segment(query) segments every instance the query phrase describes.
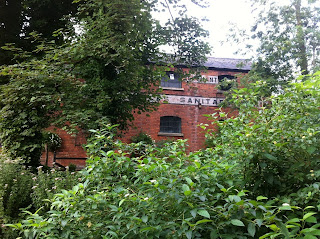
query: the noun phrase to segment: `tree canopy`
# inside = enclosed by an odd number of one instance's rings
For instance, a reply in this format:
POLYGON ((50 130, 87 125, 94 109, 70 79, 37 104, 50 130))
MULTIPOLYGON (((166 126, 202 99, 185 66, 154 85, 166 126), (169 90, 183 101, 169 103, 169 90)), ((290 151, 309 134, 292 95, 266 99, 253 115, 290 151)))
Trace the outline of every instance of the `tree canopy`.
POLYGON ((256 54, 253 58, 254 66, 252 72, 255 76, 256 81, 262 78, 268 79, 267 86, 271 92, 277 91, 281 85, 285 85, 291 80, 295 79, 297 75, 305 75, 316 72, 319 68, 320 27, 319 22, 320 11, 319 4, 315 1, 291 0, 287 2, 282 2, 271 0, 251 0, 254 12, 258 13, 250 32, 232 32, 238 41, 242 39, 247 42, 250 49, 254 46, 249 39, 253 39, 253 42, 258 44, 256 54))
MULTIPOLYGON (((64 37, 53 36, 53 32, 59 29, 64 28, 70 23, 70 18, 76 14, 77 5, 71 0, 62 1, 46 0, 42 1, 36 0, 18 0, 16 1, 0 1, 0 47, 2 47, 8 44, 14 43, 16 47, 22 48, 25 50, 33 50, 35 46, 32 42, 32 38, 28 37, 30 33, 35 32, 39 33, 44 38, 48 40, 55 40, 55 44, 60 44, 64 41, 64 37)), ((12 52, 7 51, 0 49, 0 65, 14 63, 12 52)))
MULTIPOLYGON (((138 0, 104 1, 91 0, 80 2, 77 15, 78 29, 79 34, 70 34, 69 30, 62 30, 56 34, 69 40, 64 44, 60 46, 40 40, 32 52, 26 52, 21 49, 15 49, 19 56, 26 56, 25 60, 13 65, 3 67, 0 74, 10 79, 8 84, 2 85, 0 101, 1 106, 0 133, 4 148, 18 156, 25 156, 38 160, 27 152, 39 151, 39 136, 42 130, 52 124, 60 126, 76 125, 84 129, 97 128, 100 122, 106 120, 124 127, 131 118, 134 110, 140 112, 154 109, 157 105, 159 94, 159 83, 166 70, 177 65, 199 66, 205 59, 205 55, 210 51, 205 39, 208 34, 197 19, 187 16, 185 6, 179 1, 142 1, 138 0), (170 17, 166 23, 162 24, 151 16, 153 11, 159 11, 163 9, 171 12, 170 17), (170 56, 161 52, 160 47, 166 45, 175 50, 170 56), (42 53, 43 57, 34 57, 34 53, 42 53), (177 8, 179 11, 170 11, 177 8)), ((35 41, 39 35, 33 35, 35 41)))

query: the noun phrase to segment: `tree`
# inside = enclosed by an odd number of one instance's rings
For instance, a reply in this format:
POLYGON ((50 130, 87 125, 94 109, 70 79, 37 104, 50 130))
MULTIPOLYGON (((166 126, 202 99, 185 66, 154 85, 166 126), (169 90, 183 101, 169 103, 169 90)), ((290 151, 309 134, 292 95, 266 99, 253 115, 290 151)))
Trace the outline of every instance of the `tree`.
MULTIPOLYGON (((22 19, 21 15, 22 7, 21 1, 8 1, 2 0, 4 1, 0 1, 0 47, 4 46, 7 43, 18 43, 20 37, 19 36, 21 31, 22 19)), ((0 65, 9 63, 12 58, 12 54, 1 49, 0 50, 0 65)))
MULTIPOLYGON (((65 39, 60 36, 53 36, 53 32, 61 28, 67 28, 71 18, 76 14, 77 5, 71 0, 61 1, 47 0, 43 1, 35 0, 26 0, 8 1, 2 0, 0 3, 0 48, 10 43, 14 43, 16 47, 19 47, 29 51, 34 50, 34 45, 32 44, 32 40, 29 36, 30 33, 35 32, 42 35, 43 38, 50 40, 55 40, 56 44, 62 44, 65 39)), ((12 52, 0 49, 0 65, 14 63, 12 52)), ((72 31, 74 28, 68 28, 72 31)))
MULTIPOLYGON (((255 24, 252 27, 251 32, 247 32, 243 34, 239 33, 235 34, 244 36, 258 41, 258 46, 256 56, 253 60, 255 63, 251 72, 256 80, 264 79, 268 79, 267 86, 271 92, 279 91, 279 86, 285 85, 291 80, 295 79, 297 75, 305 75, 317 71, 319 64, 320 27, 319 24, 320 9, 318 3, 315 1, 290 0, 290 4, 285 4, 281 2, 272 0, 252 0, 252 4, 258 13, 255 24)), ((248 44, 248 48, 252 48, 252 44, 248 44)))
POLYGON ((0 134, 4 148, 16 156, 22 156, 37 165, 41 146, 41 131, 51 124, 59 126, 77 126, 83 129, 99 128, 99 122, 107 120, 113 123, 118 123, 123 129, 132 118, 133 110, 140 112, 155 109, 158 103, 160 79, 170 67, 177 65, 199 66, 205 60, 205 56, 209 51, 208 44, 202 39, 207 36, 207 32, 201 28, 200 22, 196 19, 187 17, 185 7, 178 1, 142 1, 138 0, 104 1, 96 1, 92 0, 83 2, 79 9, 79 35, 70 35, 66 32, 60 32, 71 41, 61 46, 41 44, 34 48, 36 52, 43 52, 45 56, 39 59, 33 57, 33 53, 24 53, 29 58, 20 64, 3 67, 2 74, 10 78, 10 82, 2 87, 1 104, 0 134), (172 16, 166 24, 162 25, 152 17, 151 12, 163 8, 161 6, 178 8, 177 17, 172 16), (164 45, 171 45, 175 51, 172 55, 162 53, 158 48, 164 45), (30 151, 38 152, 31 156, 30 151), (26 97, 17 97, 22 93, 26 97), (31 112, 35 120, 29 117, 31 112))
POLYGON ((260 45, 258 49, 259 58, 261 58, 265 68, 270 69, 274 76, 281 79, 292 79, 295 73, 300 72, 304 76, 315 69, 319 60, 319 55, 318 48, 320 40, 319 19, 319 9, 315 3, 307 2, 302 4, 301 0, 292 0, 290 5, 279 6, 273 1, 268 1, 268 11, 259 13, 258 20, 252 30, 253 36, 260 40, 260 45))

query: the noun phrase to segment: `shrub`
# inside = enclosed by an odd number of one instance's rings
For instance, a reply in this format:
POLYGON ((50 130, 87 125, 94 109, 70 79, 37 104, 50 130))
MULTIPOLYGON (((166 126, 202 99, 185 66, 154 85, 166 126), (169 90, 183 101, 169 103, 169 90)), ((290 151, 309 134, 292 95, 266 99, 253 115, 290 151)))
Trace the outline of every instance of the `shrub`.
POLYGON ((72 172, 67 166, 67 170, 65 171, 58 170, 54 168, 48 170, 44 170, 43 171, 44 167, 40 166, 37 168, 38 172, 32 176, 33 183, 32 192, 29 196, 33 199, 31 204, 33 209, 41 208, 40 214, 44 214, 50 210, 50 203, 47 199, 51 199, 56 193, 61 191, 62 189, 66 190, 70 189, 74 186, 79 182, 79 176, 76 172, 72 172))
MULTIPOLYGON (((255 199, 250 198, 248 192, 239 188, 237 165, 228 163, 222 160, 212 161, 214 151, 210 149, 188 154, 180 149, 184 147, 184 140, 179 140, 167 146, 172 154, 166 157, 162 157, 162 152, 149 148, 143 157, 130 158, 131 152, 137 144, 125 145, 118 141, 114 145, 116 150, 106 151, 100 150, 99 156, 93 156, 88 160, 88 166, 82 173, 83 181, 68 191, 64 190, 54 196, 51 202, 51 209, 45 217, 35 213, 30 216, 20 224, 10 225, 16 229, 22 230, 26 238, 176 238, 257 238, 264 235, 284 235, 288 232, 285 226, 286 220, 284 216, 287 209, 287 205, 276 207, 276 201, 264 201, 268 198, 260 196, 255 199)), ((95 146, 101 145, 101 138, 108 139, 103 133, 100 136, 96 130, 98 143, 89 146, 97 155, 98 150, 95 146)), ((297 208, 289 206, 289 210, 297 208)))
POLYGON ((62 141, 61 137, 58 134, 50 132, 45 132, 44 134, 43 132, 44 144, 45 142, 48 146, 48 150, 51 151, 55 151, 59 148, 61 147, 62 141))
MULTIPOLYGON (((32 191, 32 185, 33 185, 31 173, 22 165, 22 160, 12 160, 5 154, 1 153, 0 156, 0 224, 17 222, 20 218, 20 208, 25 208, 32 204, 32 199, 31 201, 30 195, 32 191)), ((15 233, 5 228, 1 227, 0 230, 0 238, 15 238, 15 233)))
POLYGON ((320 120, 319 113, 320 98, 319 75, 311 76, 309 81, 293 84, 280 95, 261 98, 259 89, 263 82, 258 83, 248 88, 235 90, 231 101, 239 110, 238 117, 229 117, 223 112, 213 115, 214 124, 219 127, 219 134, 212 133, 208 134, 208 141, 214 146, 215 158, 223 157, 231 162, 238 162, 242 171, 244 186, 252 191, 257 195, 273 196, 290 194, 302 188, 306 185, 316 181, 314 177, 309 177, 310 170, 320 170, 320 120), (217 121, 218 118, 225 118, 225 121, 217 121))
POLYGON ((131 137, 131 142, 134 143, 144 142, 146 144, 153 144, 153 140, 152 140, 151 136, 141 131, 135 136, 131 137))
MULTIPOLYGON (((2 153, 0 156, 0 225, 17 222, 23 218, 25 218, 21 211, 27 209, 33 212, 38 208, 43 208, 39 213, 44 214, 50 209, 50 204, 44 199, 49 199, 53 197, 54 194, 64 189, 70 189, 79 182, 78 177, 75 172, 61 171, 53 169, 44 171, 42 166, 38 167, 38 171, 35 173, 30 169, 26 168, 23 164, 23 160, 14 160, 2 153)), ((0 227, 0 237, 9 239, 17 237, 16 233, 11 230, 7 227, 0 227)))

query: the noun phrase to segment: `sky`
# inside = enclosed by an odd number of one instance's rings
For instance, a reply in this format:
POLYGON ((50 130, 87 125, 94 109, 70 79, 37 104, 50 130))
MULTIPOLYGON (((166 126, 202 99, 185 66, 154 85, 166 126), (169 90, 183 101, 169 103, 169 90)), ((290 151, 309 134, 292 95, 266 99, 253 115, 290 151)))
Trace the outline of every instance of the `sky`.
MULTIPOLYGON (((253 52, 246 51, 245 44, 235 44, 228 35, 230 33, 229 29, 234 28, 234 24, 236 24, 237 28, 244 30, 249 30, 254 22, 254 16, 252 13, 252 9, 249 0, 206 0, 211 5, 207 8, 202 8, 192 3, 191 0, 183 0, 180 2, 186 4, 188 11, 188 15, 196 17, 200 19, 206 18, 210 21, 203 22, 203 28, 209 31, 210 35, 209 39, 207 39, 212 48, 211 56, 223 58, 250 58, 253 56, 253 52), (235 54, 235 52, 240 49, 247 53, 246 55, 240 54, 235 54)), ((165 11, 164 13, 155 13, 155 17, 163 23, 170 17, 169 12, 165 11)), ((166 45, 162 50, 168 51, 166 45)), ((174 16, 174 9, 171 9, 174 16)))
POLYGON ((210 21, 204 23, 204 28, 210 32, 209 42, 213 49, 213 53, 210 55, 216 57, 229 58, 250 58, 254 52, 249 52, 245 51, 245 45, 246 44, 236 44, 231 42, 228 34, 230 28, 234 28, 233 24, 236 24, 239 29, 245 29, 249 30, 254 22, 254 15, 252 12, 251 4, 246 0, 208 0, 210 4, 210 7, 205 9, 198 7, 192 6, 192 11, 189 10, 189 14, 190 14, 199 18, 206 17, 210 21), (234 53, 241 48, 243 50, 248 53, 245 55, 234 53))

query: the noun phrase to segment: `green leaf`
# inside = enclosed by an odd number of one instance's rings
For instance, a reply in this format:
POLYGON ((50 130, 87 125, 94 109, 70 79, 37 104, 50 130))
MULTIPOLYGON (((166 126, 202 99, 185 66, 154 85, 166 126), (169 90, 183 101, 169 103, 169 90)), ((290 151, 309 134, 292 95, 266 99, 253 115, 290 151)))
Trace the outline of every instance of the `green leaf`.
POLYGON ((212 222, 212 220, 204 219, 198 221, 197 220, 196 225, 198 225, 203 223, 212 222))
POLYGON ((187 196, 191 194, 191 191, 188 185, 184 184, 183 183, 182 188, 185 196, 186 195, 187 196))
POLYGON ((285 239, 291 238, 290 237, 290 235, 288 230, 285 225, 281 222, 277 222, 277 226, 279 227, 281 232, 285 237, 285 239))
POLYGON ((250 224, 249 222, 248 227, 247 229, 250 236, 254 237, 254 236, 256 232, 255 224, 251 223, 250 224))
POLYGON ((270 224, 272 225, 268 225, 269 228, 276 232, 279 231, 280 228, 276 225, 274 224, 270 224))
POLYGON ((186 237, 189 239, 193 238, 192 237, 192 231, 190 230, 186 232, 185 233, 186 237))
POLYGON ((307 152, 311 155, 312 154, 316 151, 317 148, 313 146, 311 146, 307 148, 307 152))
POLYGON ((270 154, 266 153, 262 155, 266 156, 265 157, 271 160, 276 161, 277 159, 277 158, 270 154))
POLYGON ((302 220, 306 220, 308 218, 316 214, 318 214, 314 212, 310 212, 304 215, 302 220))
POLYGON ((202 166, 201 165, 199 162, 195 161, 194 162, 194 163, 198 169, 202 166))
POLYGON ((217 231, 216 230, 212 230, 210 234, 210 239, 215 239, 219 238, 219 235, 217 231))
POLYGON ((141 217, 142 220, 145 224, 148 220, 148 216, 145 215, 141 217))
POLYGON ((263 220, 261 219, 257 219, 255 220, 258 226, 261 227, 261 224, 262 226, 263 220))
POLYGON ((189 177, 185 177, 185 178, 187 182, 190 186, 193 186, 194 183, 193 182, 189 177))
POLYGON ((311 223, 317 223, 317 221, 316 217, 312 216, 308 218, 304 221, 311 223))
POLYGON ((243 222, 240 220, 236 219, 232 219, 231 222, 233 225, 238 226, 245 226, 243 222))
POLYGON ((208 218, 210 218, 210 215, 207 210, 201 209, 203 210, 198 210, 197 213, 202 216, 208 218))
POLYGON ((194 209, 190 211, 191 215, 195 218, 197 213, 197 211, 198 210, 194 209))
POLYGON ((302 239, 317 239, 319 238, 313 235, 309 234, 303 237, 305 238, 302 239))
POLYGON ((122 199, 119 203, 119 207, 122 205, 125 200, 126 199, 122 199))
POLYGON ((312 228, 313 227, 309 228, 306 228, 300 231, 302 232, 300 233, 307 234, 309 233, 312 234, 316 231, 320 229, 312 228))
POLYGON ((256 200, 258 201, 263 200, 267 200, 269 198, 262 196, 258 196, 256 200))

